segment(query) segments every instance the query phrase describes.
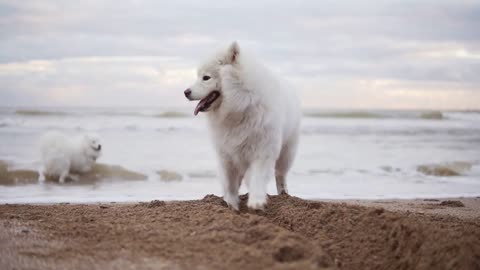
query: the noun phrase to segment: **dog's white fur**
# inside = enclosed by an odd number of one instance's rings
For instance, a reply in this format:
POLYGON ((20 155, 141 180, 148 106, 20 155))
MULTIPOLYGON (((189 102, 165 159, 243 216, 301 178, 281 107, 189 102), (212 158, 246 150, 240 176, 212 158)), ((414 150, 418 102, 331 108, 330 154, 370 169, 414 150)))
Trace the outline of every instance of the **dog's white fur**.
POLYGON ((40 148, 42 165, 39 171, 39 181, 44 182, 46 177, 58 177, 60 183, 64 183, 67 177, 73 180, 78 180, 79 178, 78 173, 82 173, 89 172, 101 154, 101 146, 97 134, 88 134, 72 137, 70 137, 62 133, 56 132, 48 132, 42 136, 40 143, 40 148))
POLYGON ((238 190, 244 178, 249 192, 248 207, 254 209, 263 209, 267 200, 267 185, 270 179, 275 175, 278 194, 287 193, 286 176, 292 165, 298 144, 301 112, 299 100, 295 92, 289 85, 275 76, 262 65, 246 55, 240 48, 237 42, 233 42, 227 49, 217 54, 200 66, 197 72, 198 80, 190 88, 191 94, 187 97, 191 100, 201 100, 214 90, 218 91, 222 94, 206 111, 211 132, 218 156, 223 178, 222 179, 224 199, 229 206, 235 210, 239 210, 239 203, 238 190))

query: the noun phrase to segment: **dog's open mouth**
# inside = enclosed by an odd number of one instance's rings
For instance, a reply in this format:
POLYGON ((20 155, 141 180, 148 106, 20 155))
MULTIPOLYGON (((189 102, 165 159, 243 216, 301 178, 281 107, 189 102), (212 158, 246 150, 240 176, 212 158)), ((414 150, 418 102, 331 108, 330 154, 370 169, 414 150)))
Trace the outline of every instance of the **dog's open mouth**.
POLYGON ((197 115, 199 111, 200 112, 203 112, 207 110, 220 95, 220 92, 218 91, 212 91, 212 92, 208 94, 205 98, 201 99, 197 105, 194 112, 194 115, 197 115))
POLYGON ((93 147, 92 145, 92 149, 95 151, 100 151, 101 149, 101 145, 96 146, 98 147, 93 147))

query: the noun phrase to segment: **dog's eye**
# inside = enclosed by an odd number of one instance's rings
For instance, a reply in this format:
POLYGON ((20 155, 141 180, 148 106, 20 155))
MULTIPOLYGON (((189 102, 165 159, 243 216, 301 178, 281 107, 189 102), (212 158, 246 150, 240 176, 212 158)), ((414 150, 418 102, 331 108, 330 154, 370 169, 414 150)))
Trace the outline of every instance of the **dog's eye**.
POLYGON ((202 80, 203 79, 205 81, 209 80, 211 77, 209 76, 203 76, 202 80))

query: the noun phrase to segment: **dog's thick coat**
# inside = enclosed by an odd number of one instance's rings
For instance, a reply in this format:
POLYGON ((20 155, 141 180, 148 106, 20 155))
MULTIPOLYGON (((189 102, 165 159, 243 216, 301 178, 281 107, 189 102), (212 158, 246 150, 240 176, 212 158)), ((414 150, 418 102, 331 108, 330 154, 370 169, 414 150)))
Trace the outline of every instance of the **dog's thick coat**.
POLYGON ((195 110, 195 114, 200 111, 207 112, 209 125, 220 163, 224 195, 224 199, 230 207, 238 210, 239 199, 238 192, 243 179, 245 180, 249 194, 248 207, 255 209, 262 209, 267 202, 267 185, 269 180, 275 176, 278 194, 287 193, 286 177, 294 159, 299 138, 299 128, 301 114, 299 100, 296 94, 290 86, 275 76, 263 66, 250 58, 239 48, 238 44, 234 41, 227 50, 215 55, 198 69, 198 78, 195 84, 185 91, 185 95, 191 100, 201 100, 195 110))
POLYGON ((84 173, 90 171, 101 153, 101 147, 97 135, 91 134, 83 135, 75 137, 69 137, 64 134, 57 132, 47 132, 41 139, 40 146, 42 166, 39 171, 39 181, 43 182, 46 177, 58 177, 60 183, 64 183, 67 177, 74 180, 78 180, 76 173, 84 173))

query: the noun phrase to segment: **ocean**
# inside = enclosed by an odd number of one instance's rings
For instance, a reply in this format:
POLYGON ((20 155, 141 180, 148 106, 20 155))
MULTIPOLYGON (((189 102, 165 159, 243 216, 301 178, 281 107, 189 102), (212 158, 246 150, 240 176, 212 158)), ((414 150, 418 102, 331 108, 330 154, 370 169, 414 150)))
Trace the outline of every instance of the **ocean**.
MULTIPOLYGON (((0 108, 0 162, 5 165, 5 171, 0 177, 0 203, 109 202, 130 202, 154 200, 174 200, 197 199, 209 194, 220 194, 216 157, 210 139, 204 114, 194 117, 192 108, 0 108), (116 172, 107 174, 97 174, 95 181, 41 184, 23 179, 32 175, 40 166, 38 144, 39 137, 50 129, 72 134, 95 132, 101 136, 103 154, 98 161, 116 172), (125 172, 143 177, 135 180, 127 179, 125 172)), ((480 111, 463 112, 445 111, 385 111, 371 110, 353 111, 308 109, 304 111, 301 128, 301 139, 295 163, 288 178, 288 186, 291 195, 307 199, 372 199, 480 196, 480 111)), ((269 187, 269 194, 275 194, 275 184, 272 178, 269 187)))

